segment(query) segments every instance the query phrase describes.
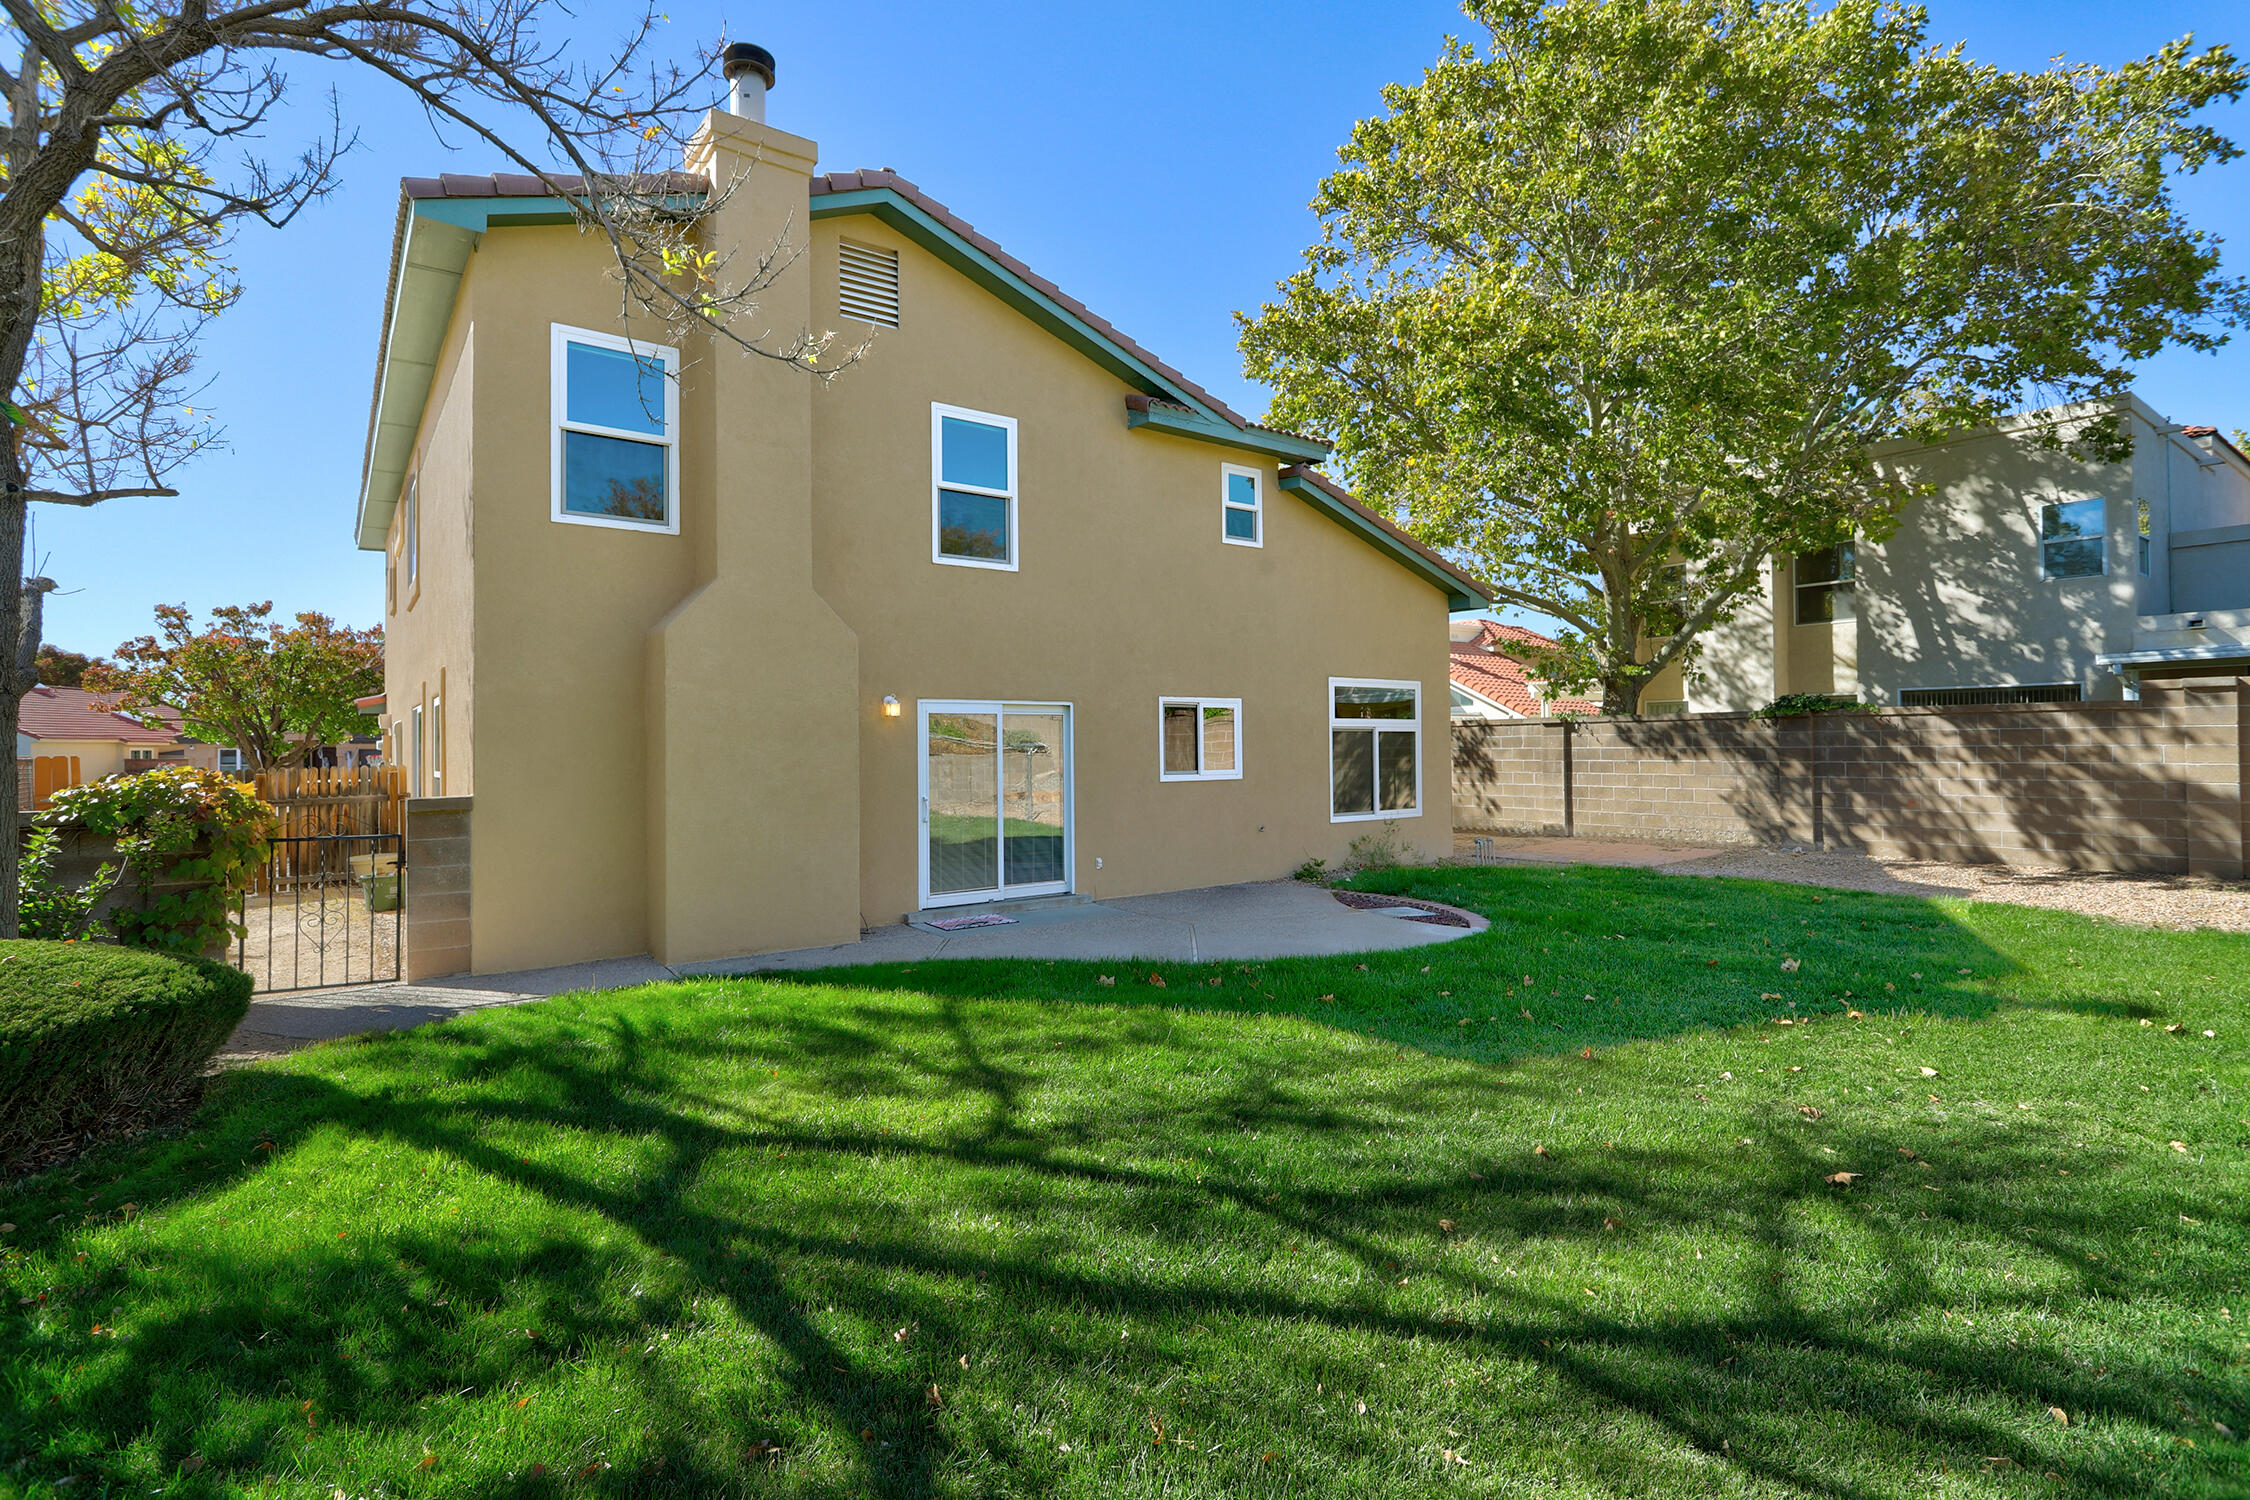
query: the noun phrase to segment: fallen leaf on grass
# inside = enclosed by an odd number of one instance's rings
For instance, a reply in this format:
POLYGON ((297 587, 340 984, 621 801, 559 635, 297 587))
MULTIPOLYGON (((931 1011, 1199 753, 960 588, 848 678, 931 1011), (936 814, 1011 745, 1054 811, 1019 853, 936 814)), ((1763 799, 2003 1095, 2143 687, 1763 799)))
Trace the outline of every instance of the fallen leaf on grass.
POLYGON ((1442 1218, 1437 1222, 1442 1232, 1449 1235, 1454 1232, 1456 1226, 1455 1222, 1447 1218, 1442 1218))
POLYGON ((1536 1144, 1533 1149, 1533 1154, 1538 1157, 1546 1158, 1551 1156, 1548 1150, 1543 1144, 1536 1144))
POLYGON ((1603 1227, 1605 1231, 1613 1231, 1621 1227, 1623 1221, 1614 1217, 1605 1217, 1603 1221, 1603 1227))
POLYGON ((1797 1107, 1797 1113, 1808 1120, 1818 1120, 1823 1117, 1824 1112, 1820 1107, 1809 1105, 1802 1105, 1797 1107))
POLYGON ((1116 981, 1114 976, 1108 975, 1102 975, 1097 977, 1097 983, 1103 986, 1114 987, 1116 981))
POLYGON ((1784 958, 1780 966, 1782 972, 1788 972, 1793 973, 1798 971, 1801 965, 1801 961, 1794 957, 1784 958))
POLYGON ((1847 1018, 1852 1019, 1864 1019, 1864 1015, 1860 1010, 1852 1009, 1846 1012, 1847 1018))
POLYGON ((1850 1171, 1840 1171, 1825 1176, 1824 1181, 1832 1186, 1848 1186, 1863 1174, 1850 1171))
POLYGON ((1168 987, 1165 979, 1159 974, 1152 973, 1148 981, 1151 986, 1158 987, 1168 987))
POLYGON ((179 1468, 183 1474, 193 1474, 205 1466, 206 1460, 197 1454, 192 1454, 181 1461, 179 1468))
POLYGON ((2188 1146, 2182 1141, 2174 1140, 2169 1142, 2170 1147, 2175 1151, 2184 1153, 2188 1151, 2188 1146))
POLYGON ((1442 1454, 1442 1461, 1450 1462, 1464 1467, 1468 1466, 1468 1460, 1451 1449, 1443 1449, 1442 1454))
POLYGON ((1913 1149, 1901 1146, 1897 1148, 1898 1154, 1907 1159, 1912 1160, 1917 1159, 1918 1154, 1913 1149))
POLYGON ((1589 1047, 1581 1050, 1579 1057, 1583 1060, 1591 1060, 1594 1054, 1592 1049, 1589 1047))
POLYGON ((2178 1034, 2186 1030, 2183 1024, 2177 1022, 2166 1025, 2164 1029, 2167 1034, 2178 1034))
POLYGON ((1324 994, 1318 997, 1321 1003, 1332 1004, 1336 1003, 1336 996, 1333 994, 1324 994))
POLYGON ((939 1386, 933 1383, 927 1388, 926 1395, 927 1404, 933 1409, 941 1409, 943 1404, 941 1391, 939 1386))
POLYGON ((433 1453, 425 1452, 417 1466, 421 1470, 429 1470, 434 1468, 438 1462, 437 1456, 433 1453))
POLYGON ((1784 998, 1783 995, 1777 992, 1761 993, 1760 1000, 1779 1000, 1784 998))
POLYGON ((1519 1015, 1526 1021, 1535 1019, 1529 1009, 1519 1008, 1519 1015))
POLYGON ((1939 1076, 1939 1070, 1926 1066, 1922 1066, 1918 1069, 1922 1077, 1934 1077, 1939 1076))
POLYGON ((2059 1425, 2068 1426, 2070 1421, 2066 1410, 2058 1406, 2048 1408, 2048 1413, 2059 1425))

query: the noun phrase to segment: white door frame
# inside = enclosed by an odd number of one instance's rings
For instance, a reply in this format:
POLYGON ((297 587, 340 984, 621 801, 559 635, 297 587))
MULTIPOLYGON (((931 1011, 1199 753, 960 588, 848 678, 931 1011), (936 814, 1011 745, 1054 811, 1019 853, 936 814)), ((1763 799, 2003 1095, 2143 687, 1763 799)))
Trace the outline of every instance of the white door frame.
POLYGON ((1075 888, 1075 705, 1067 701, 1008 700, 919 700, 916 705, 917 813, 916 828, 919 897, 924 909, 1066 893, 1075 888), (996 852, 996 887, 988 890, 933 894, 930 888, 929 793, 929 726, 932 713, 989 713, 995 715, 997 733, 1004 737, 1006 715, 1011 712, 1059 712, 1063 719, 1063 743, 1060 749, 1063 774, 1064 879, 1011 888, 1006 881, 1004 773, 998 780, 1003 794, 995 810, 1001 817, 996 852))

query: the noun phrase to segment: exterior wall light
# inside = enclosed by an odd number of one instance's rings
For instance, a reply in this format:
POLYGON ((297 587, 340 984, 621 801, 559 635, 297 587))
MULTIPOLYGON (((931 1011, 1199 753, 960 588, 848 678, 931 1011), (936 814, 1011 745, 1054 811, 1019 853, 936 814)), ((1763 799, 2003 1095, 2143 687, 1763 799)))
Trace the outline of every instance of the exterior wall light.
POLYGON ((883 716, 887 718, 898 718, 901 713, 901 706, 899 701, 895 696, 885 695, 881 701, 883 716))

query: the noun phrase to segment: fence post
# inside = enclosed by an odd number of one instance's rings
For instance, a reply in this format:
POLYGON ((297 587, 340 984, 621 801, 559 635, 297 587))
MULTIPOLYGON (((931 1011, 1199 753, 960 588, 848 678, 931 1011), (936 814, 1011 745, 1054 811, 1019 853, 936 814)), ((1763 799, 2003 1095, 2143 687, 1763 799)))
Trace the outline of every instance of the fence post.
POLYGON ((409 983, 469 972, 471 965, 471 797, 411 798, 404 803, 405 876, 402 891, 404 911, 404 980, 409 983))
POLYGON ((1574 722, 1568 718, 1561 720, 1562 737, 1561 742, 1564 837, 1575 838, 1573 745, 1574 741, 1574 722))

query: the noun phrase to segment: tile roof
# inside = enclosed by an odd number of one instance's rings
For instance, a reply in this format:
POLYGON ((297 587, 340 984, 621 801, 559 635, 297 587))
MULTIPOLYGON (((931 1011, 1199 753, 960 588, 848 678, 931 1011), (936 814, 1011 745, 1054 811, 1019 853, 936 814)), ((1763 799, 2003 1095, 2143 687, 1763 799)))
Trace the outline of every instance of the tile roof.
POLYGON ((1253 425, 1202 387, 1188 379, 1050 281, 1042 277, 910 181, 890 170, 862 170, 827 174, 810 179, 812 197, 870 189, 887 189, 894 191, 1122 349, 1195 397, 1237 427, 1247 428, 1253 425))
POLYGON ((2221 433, 2217 427, 2212 425, 2184 425, 2179 428, 2181 434, 2192 439, 2211 438, 2218 445, 2223 446, 2250 463, 2250 454, 2245 454, 2242 449, 2221 433))
MULTIPOLYGON (((402 177, 402 192, 411 199, 518 197, 541 197, 584 192, 586 178, 582 174, 558 173, 546 178, 521 173, 494 173, 486 174, 441 174, 436 177, 402 177)), ((596 177, 597 186, 623 188, 635 192, 708 193, 711 183, 705 174, 677 171, 661 173, 618 174, 596 177)))
POLYGON ((1550 648, 1558 644, 1550 638, 1520 626, 1484 621, 1475 640, 1451 642, 1449 666, 1451 680, 1469 692, 1525 717, 1540 717, 1566 713, 1598 715, 1600 704, 1588 699, 1568 697, 1540 700, 1522 663, 1503 653, 1510 642, 1550 648))
POLYGON ((177 729, 148 727, 108 710, 108 704, 116 700, 75 687, 37 686, 23 698, 19 711, 19 731, 34 740, 113 740, 139 744, 178 744, 184 739, 177 729))

